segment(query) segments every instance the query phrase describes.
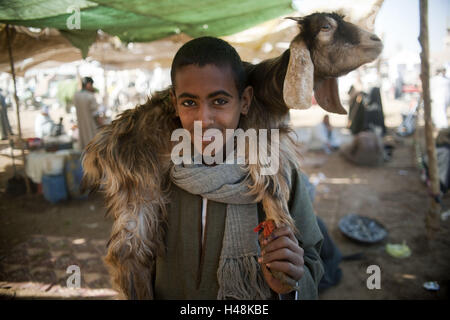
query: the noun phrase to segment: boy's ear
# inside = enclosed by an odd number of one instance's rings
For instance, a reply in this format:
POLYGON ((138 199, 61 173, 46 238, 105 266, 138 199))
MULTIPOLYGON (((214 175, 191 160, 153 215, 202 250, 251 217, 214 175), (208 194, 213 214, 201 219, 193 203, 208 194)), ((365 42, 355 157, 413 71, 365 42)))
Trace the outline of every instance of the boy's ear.
POLYGON ((172 87, 170 90, 170 99, 172 104, 175 109, 175 113, 177 117, 179 117, 177 105, 176 94, 175 96, 175 91, 173 90, 176 90, 172 87))
POLYGON ((244 89, 244 90, 241 97, 242 105, 241 114, 246 115, 247 115, 248 112, 253 98, 253 87, 251 86, 249 86, 244 89))

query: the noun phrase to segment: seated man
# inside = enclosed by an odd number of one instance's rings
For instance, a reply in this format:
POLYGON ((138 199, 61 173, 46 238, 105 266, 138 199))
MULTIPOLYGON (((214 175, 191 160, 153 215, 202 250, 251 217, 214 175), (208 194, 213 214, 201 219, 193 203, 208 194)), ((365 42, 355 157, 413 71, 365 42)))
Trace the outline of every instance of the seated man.
POLYGON ((328 115, 325 115, 322 122, 317 125, 317 126, 313 128, 312 137, 309 146, 310 149, 315 149, 322 150, 328 154, 335 150, 339 149, 340 141, 335 130, 334 129, 331 124, 328 115))
POLYGON ((55 127, 55 123, 53 121, 50 117, 49 112, 49 108, 45 105, 41 110, 41 111, 37 116, 35 120, 35 135, 36 137, 41 139, 45 137, 48 137, 52 135, 53 129, 55 127))

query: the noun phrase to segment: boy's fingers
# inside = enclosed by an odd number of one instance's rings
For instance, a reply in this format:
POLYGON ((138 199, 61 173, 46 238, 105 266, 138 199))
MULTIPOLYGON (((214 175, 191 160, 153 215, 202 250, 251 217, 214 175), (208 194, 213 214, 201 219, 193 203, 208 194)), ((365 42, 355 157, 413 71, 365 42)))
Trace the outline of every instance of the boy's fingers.
POLYGON ((264 237, 262 232, 258 235, 258 239, 261 247, 265 246, 264 242, 263 244, 264 240, 264 237))
POLYGON ((282 227, 275 229, 269 237, 269 241, 273 240, 280 237, 285 236, 289 237, 294 243, 298 243, 298 241, 294 235, 291 228, 287 226, 282 226, 282 227))
POLYGON ((267 265, 267 267, 271 270, 280 271, 284 273, 288 276, 297 281, 298 280, 302 277, 304 273, 304 269, 303 266, 297 266, 292 264, 292 263, 285 261, 274 261, 267 265))
POLYGON ((271 252, 269 253, 265 253, 261 256, 260 261, 260 262, 264 264, 271 263, 275 261, 284 261, 292 263, 294 265, 298 266, 302 266, 304 263, 303 256, 300 255, 287 248, 283 248, 271 252))
POLYGON ((302 248, 298 246, 297 242, 293 242, 289 237, 284 236, 280 238, 278 238, 267 243, 262 249, 263 249, 263 253, 267 253, 278 250, 283 248, 287 248, 299 255, 303 256, 304 252, 302 248))

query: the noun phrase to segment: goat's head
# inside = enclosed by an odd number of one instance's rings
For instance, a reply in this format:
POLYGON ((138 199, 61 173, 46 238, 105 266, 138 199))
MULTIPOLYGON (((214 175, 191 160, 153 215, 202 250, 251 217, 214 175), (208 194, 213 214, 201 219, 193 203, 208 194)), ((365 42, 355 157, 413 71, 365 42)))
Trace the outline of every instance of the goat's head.
POLYGON ((284 83, 283 94, 285 102, 289 108, 302 109, 310 107, 313 90, 317 102, 321 107, 330 112, 345 114, 345 110, 341 105, 338 93, 337 77, 344 75, 364 64, 373 61, 381 53, 383 46, 381 41, 376 35, 366 31, 351 23, 344 21, 342 16, 335 13, 315 13, 305 17, 293 18, 300 26, 300 32, 291 43, 289 64, 284 83))

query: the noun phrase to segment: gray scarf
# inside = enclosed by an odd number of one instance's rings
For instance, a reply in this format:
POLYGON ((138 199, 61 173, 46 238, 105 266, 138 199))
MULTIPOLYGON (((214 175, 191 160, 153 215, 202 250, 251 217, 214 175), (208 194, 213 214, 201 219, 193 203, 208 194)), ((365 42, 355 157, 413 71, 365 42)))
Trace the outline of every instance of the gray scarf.
POLYGON ((264 279, 260 265, 257 261, 260 251, 258 236, 253 230, 258 224, 258 215, 255 197, 245 194, 250 191, 247 185, 246 172, 239 164, 221 164, 214 166, 208 166, 200 164, 174 165, 171 171, 171 179, 179 187, 193 194, 200 195, 210 200, 227 204, 227 209, 223 242, 217 275, 219 286, 217 299, 256 299, 260 300, 271 298, 271 291, 264 279))

